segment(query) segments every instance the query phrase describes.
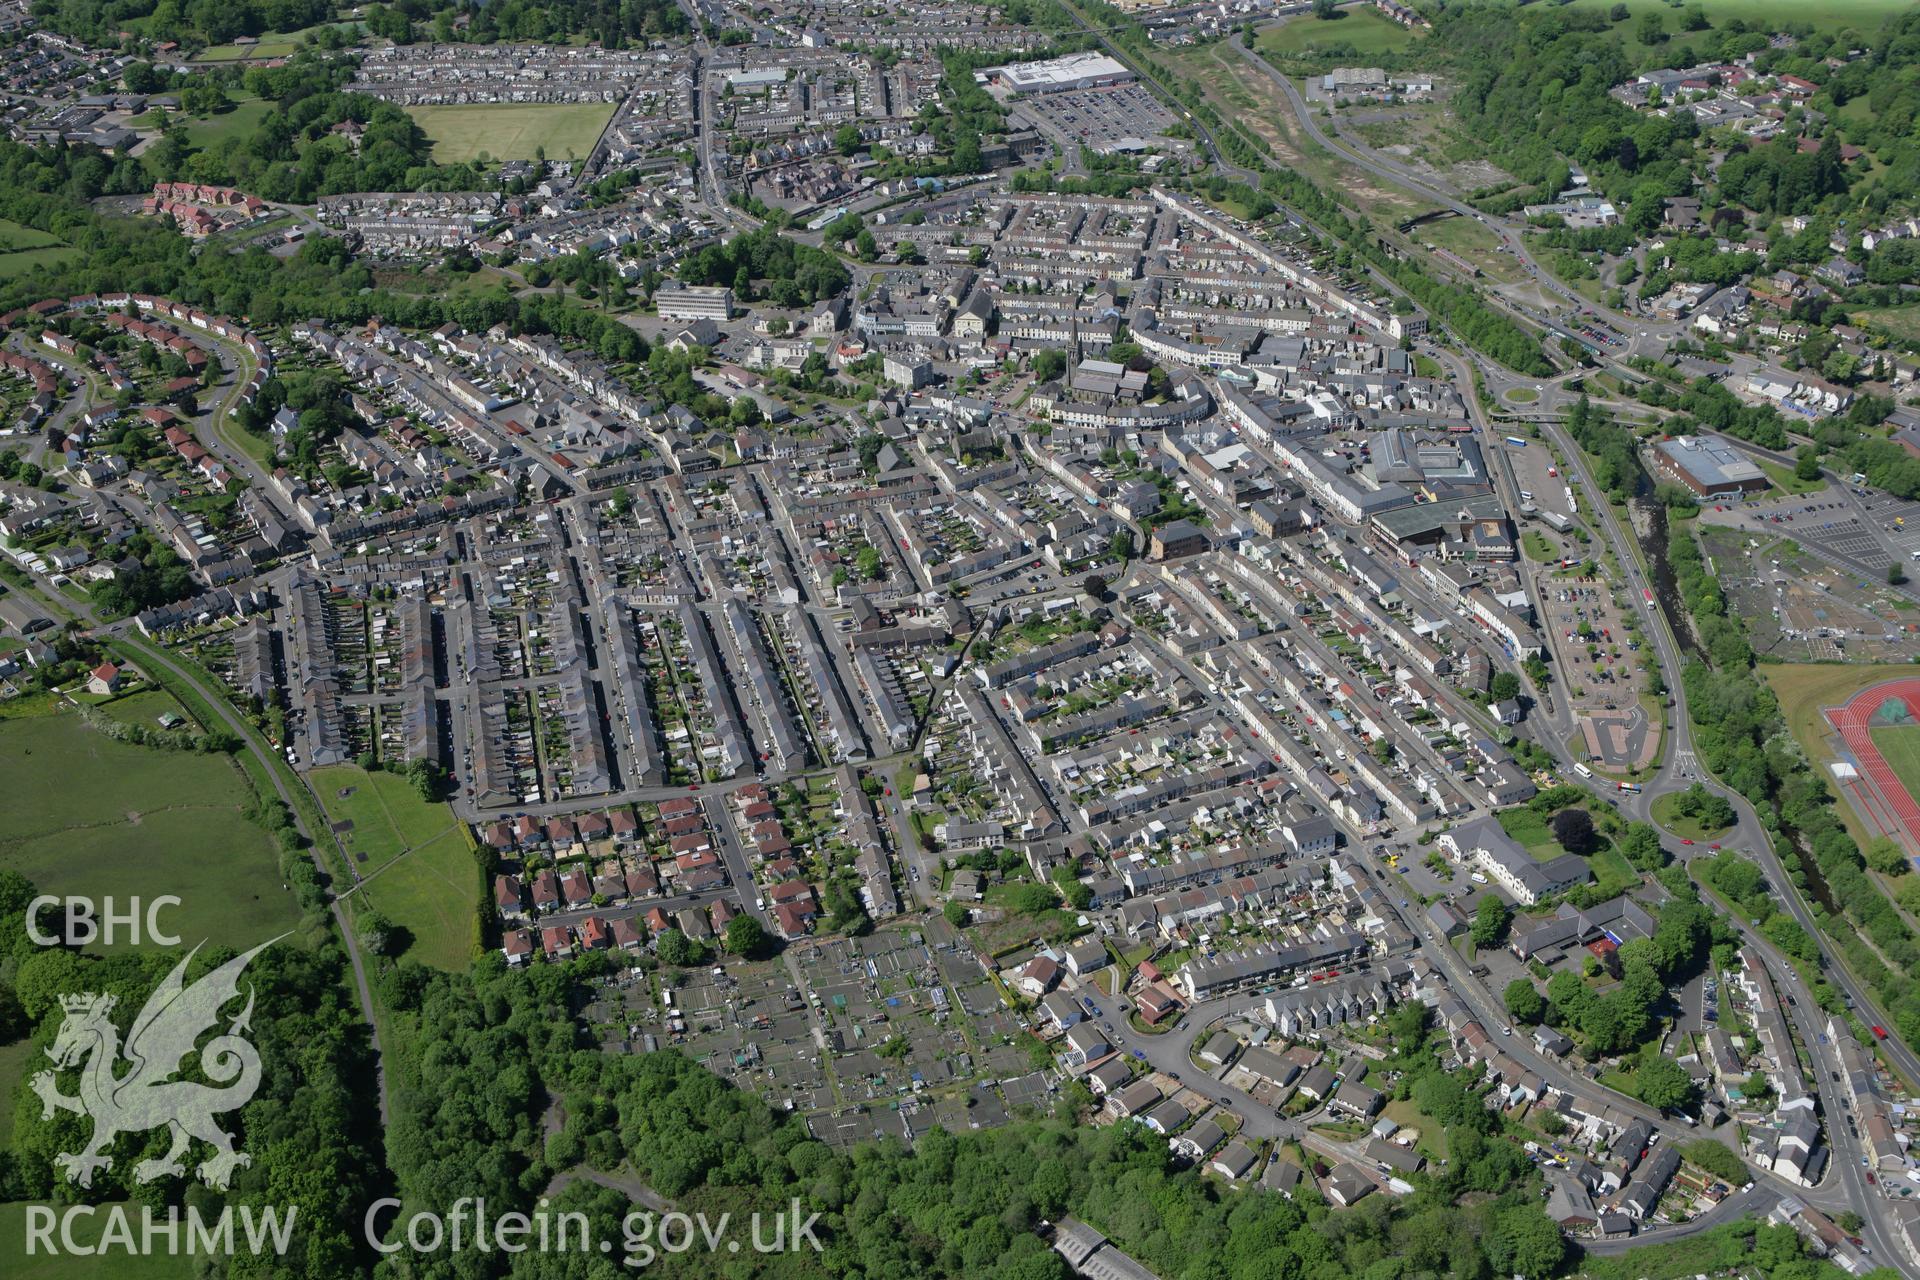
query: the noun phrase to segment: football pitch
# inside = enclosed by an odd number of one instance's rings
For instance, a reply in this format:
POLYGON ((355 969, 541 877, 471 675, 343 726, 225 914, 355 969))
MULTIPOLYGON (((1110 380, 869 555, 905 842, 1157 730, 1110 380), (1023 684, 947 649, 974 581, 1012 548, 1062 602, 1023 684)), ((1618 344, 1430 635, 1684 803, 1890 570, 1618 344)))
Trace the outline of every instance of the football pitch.
POLYGON ((440 163, 458 163, 477 159, 483 154, 492 160, 533 160, 542 147, 548 160, 587 159, 614 109, 613 104, 588 103, 584 104, 487 104, 409 107, 409 111, 433 144, 433 159, 440 163))
POLYGON ((1882 728, 1871 728, 1870 735, 1872 741, 1909 795, 1920 800, 1920 725, 1909 724, 1882 728))

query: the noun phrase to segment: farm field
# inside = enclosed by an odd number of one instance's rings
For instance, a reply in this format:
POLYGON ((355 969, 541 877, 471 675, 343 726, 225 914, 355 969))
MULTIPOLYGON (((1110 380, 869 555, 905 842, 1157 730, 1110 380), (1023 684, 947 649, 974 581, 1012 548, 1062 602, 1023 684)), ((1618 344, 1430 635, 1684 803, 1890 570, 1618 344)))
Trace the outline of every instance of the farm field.
POLYGON ((383 771, 368 772, 353 764, 315 769, 310 776, 311 785, 359 875, 369 875, 403 853, 441 842, 463 844, 450 807, 443 803, 430 804, 422 801, 404 776, 383 771))
POLYGON ((59 264, 77 252, 53 235, 8 219, 0 219, 0 281, 26 274, 41 265, 50 266, 59 264))
POLYGON ((245 818, 253 794, 237 769, 224 758, 119 744, 86 726, 76 714, 64 714, 0 721, 0 774, 9 778, 8 820, 0 837, 0 866, 19 871, 47 893, 181 898, 181 905, 163 917, 166 927, 190 944, 204 938, 238 948, 266 940, 296 925, 298 911, 277 870, 277 851, 264 830, 245 818))
POLYGON ((434 145, 434 159, 441 164, 475 160, 483 153, 493 160, 532 160, 541 146, 549 158, 562 159, 571 154, 585 160, 613 112, 612 104, 572 104, 427 106, 410 108, 410 113, 434 145))
MULTIPOLYGON (((1691 0, 1703 9, 1710 23, 1717 27, 1728 19, 1739 18, 1756 27, 1805 26, 1820 32, 1836 32, 1850 28, 1869 33, 1909 7, 1908 0, 1822 0, 1818 4, 1800 0, 1691 0)), ((1654 12, 1663 18, 1668 34, 1679 36, 1681 10, 1661 0, 1624 0, 1631 14, 1626 22, 1615 26, 1623 33, 1630 50, 1639 48, 1634 28, 1643 13, 1654 12)), ((1618 0, 1571 0, 1571 8, 1610 10, 1618 0)))
POLYGON ((1310 55, 1321 49, 1332 49, 1338 46, 1348 47, 1360 54, 1396 52, 1415 43, 1420 36, 1401 27, 1369 7, 1350 7, 1334 20, 1322 20, 1302 15, 1261 32, 1256 41, 1259 51, 1270 56, 1310 55))

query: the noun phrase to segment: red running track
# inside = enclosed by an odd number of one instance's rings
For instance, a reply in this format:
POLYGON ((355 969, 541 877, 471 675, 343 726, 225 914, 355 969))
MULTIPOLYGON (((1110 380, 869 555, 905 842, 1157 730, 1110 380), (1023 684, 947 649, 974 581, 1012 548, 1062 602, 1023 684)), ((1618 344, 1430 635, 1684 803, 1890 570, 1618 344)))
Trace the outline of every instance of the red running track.
POLYGON ((1910 708, 1920 708, 1920 679, 1904 679, 1873 686, 1860 692, 1842 706, 1826 709, 1825 714, 1851 753, 1862 778, 1906 836, 1910 847, 1920 847, 1920 806, 1880 752, 1870 736, 1870 718, 1888 698, 1902 697, 1910 708))

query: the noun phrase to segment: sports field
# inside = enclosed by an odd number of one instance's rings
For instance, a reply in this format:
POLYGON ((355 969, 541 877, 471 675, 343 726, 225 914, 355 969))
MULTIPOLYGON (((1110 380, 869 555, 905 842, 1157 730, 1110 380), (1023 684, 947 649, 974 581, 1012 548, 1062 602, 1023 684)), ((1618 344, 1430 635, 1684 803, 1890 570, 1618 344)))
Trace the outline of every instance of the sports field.
POLYGON ((76 714, 0 721, 0 777, 7 779, 4 822, 0 822, 0 865, 26 874, 45 894, 125 897, 174 895, 183 901, 161 921, 190 944, 205 939, 240 948, 293 928, 299 913, 277 870, 277 851, 264 830, 243 816, 253 794, 231 760, 118 743, 87 727, 76 714))
POLYGON ((1870 738, 1898 780, 1912 796, 1920 796, 1920 725, 1909 724, 1890 728, 1874 728, 1869 731, 1870 738))
POLYGON ((476 859, 464 835, 456 831, 452 838, 438 840, 394 861, 354 895, 355 899, 376 909, 391 922, 404 928, 409 936, 403 957, 451 972, 463 972, 474 958, 475 920, 482 890, 476 859))
POLYGON ((352 764, 313 770, 309 780, 355 869, 361 876, 370 875, 400 854, 444 841, 463 843, 459 827, 448 804, 423 802, 405 777, 382 770, 369 773, 352 764))
POLYGON ((476 861, 467 834, 447 804, 424 802, 404 776, 382 770, 369 773, 352 764, 314 770, 308 778, 363 884, 352 892, 355 906, 369 905, 408 933, 405 957, 451 971, 464 970, 473 958, 474 920, 481 890, 476 861))
POLYGON ((587 158, 615 108, 612 104, 492 104, 412 107, 408 110, 433 144, 433 159, 440 163, 456 163, 478 159, 482 154, 493 160, 533 160, 542 146, 547 159, 587 158))
POLYGON ((1413 43, 1419 36, 1391 21, 1370 7, 1350 6, 1335 19, 1322 20, 1309 15, 1296 16, 1260 33, 1255 43, 1261 53, 1276 56, 1311 55, 1318 50, 1346 46, 1361 54, 1397 51, 1413 43))

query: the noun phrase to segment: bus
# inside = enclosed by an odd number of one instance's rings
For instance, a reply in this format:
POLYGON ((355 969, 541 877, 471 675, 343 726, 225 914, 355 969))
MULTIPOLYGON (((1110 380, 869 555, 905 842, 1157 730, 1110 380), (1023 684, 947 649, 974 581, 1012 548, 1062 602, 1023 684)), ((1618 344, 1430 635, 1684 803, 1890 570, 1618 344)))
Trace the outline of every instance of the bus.
POLYGON ((1512 435, 1505 437, 1506 443, 1516 448, 1525 447, 1527 443, 1526 439, 1512 435))
POLYGON ((1594 776, 1592 770, 1585 763, 1577 762, 1573 766, 1574 772, 1579 776, 1583 778, 1590 779, 1594 776))
POLYGON ((1619 791, 1630 794, 1639 794, 1643 791, 1641 785, 1630 783, 1620 782, 1615 784, 1619 791))

